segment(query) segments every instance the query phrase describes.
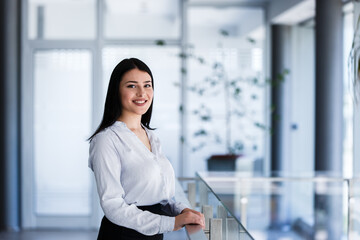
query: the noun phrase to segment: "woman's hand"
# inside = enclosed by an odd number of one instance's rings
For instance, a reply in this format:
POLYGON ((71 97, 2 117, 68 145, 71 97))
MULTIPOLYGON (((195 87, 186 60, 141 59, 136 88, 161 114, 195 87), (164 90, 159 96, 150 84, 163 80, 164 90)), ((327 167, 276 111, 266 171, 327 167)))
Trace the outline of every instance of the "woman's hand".
POLYGON ((174 231, 176 231, 180 229, 186 225, 187 224, 199 224, 204 230, 205 226, 205 219, 203 214, 194 210, 187 208, 185 208, 181 213, 181 214, 175 217, 175 222, 174 231))

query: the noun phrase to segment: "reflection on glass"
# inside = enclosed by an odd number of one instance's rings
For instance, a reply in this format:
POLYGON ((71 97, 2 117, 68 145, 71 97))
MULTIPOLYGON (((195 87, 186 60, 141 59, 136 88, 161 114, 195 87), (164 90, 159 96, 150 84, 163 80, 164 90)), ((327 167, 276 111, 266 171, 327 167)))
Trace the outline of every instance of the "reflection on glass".
POLYGON ((265 122, 265 83, 263 69, 264 35, 264 27, 263 10, 255 8, 243 8, 237 7, 225 8, 203 7, 191 7, 188 13, 189 21, 188 76, 188 102, 191 103, 188 108, 188 130, 189 160, 192 164, 188 169, 188 175, 192 176, 196 171, 207 169, 206 161, 211 155, 222 154, 241 154, 241 166, 237 167, 247 171, 262 171, 255 166, 261 166, 264 156, 264 145, 267 128, 265 122))
POLYGON ((69 0, 29 0, 28 15, 28 35, 29 39, 95 39, 96 13, 96 0, 79 0, 75 1, 69 0))
POLYGON ((180 37, 180 23, 179 0, 151 0, 153 1, 141 0, 123 1, 115 0, 104 0, 104 15, 104 32, 105 38, 114 39, 172 39, 180 37))
POLYGON ((34 58, 35 63, 34 88, 34 154, 35 176, 35 195, 36 213, 40 215, 89 215, 91 211, 90 206, 90 173, 87 167, 88 151, 88 144, 86 140, 89 135, 91 127, 91 91, 92 75, 91 52, 83 50, 51 50, 47 51, 36 51, 34 58))
POLYGON ((179 156, 180 124, 179 122, 180 118, 179 112, 180 100, 180 89, 177 85, 180 81, 180 60, 178 56, 179 52, 179 48, 173 47, 143 47, 135 46, 131 47, 127 46, 117 47, 104 47, 102 58, 103 58, 103 96, 105 97, 111 73, 116 65, 124 58, 136 57, 145 62, 152 71, 154 79, 154 101, 151 126, 156 129, 156 134, 159 138, 162 144, 162 150, 171 162, 177 175, 179 170, 180 164, 178 160, 179 156))

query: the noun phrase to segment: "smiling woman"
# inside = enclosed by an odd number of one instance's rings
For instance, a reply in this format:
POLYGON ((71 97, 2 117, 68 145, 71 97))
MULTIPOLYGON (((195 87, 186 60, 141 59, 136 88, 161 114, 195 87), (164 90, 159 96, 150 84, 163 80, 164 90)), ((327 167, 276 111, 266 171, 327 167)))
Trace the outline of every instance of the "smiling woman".
POLYGON ((94 171, 101 206, 105 214, 101 224, 98 239, 104 239, 108 240, 115 239, 163 239, 163 233, 178 230, 186 224, 198 224, 204 227, 204 216, 200 213, 191 209, 174 199, 175 189, 175 175, 172 166, 161 150, 159 139, 154 134, 150 125, 153 103, 153 91, 154 83, 152 73, 146 64, 134 57, 120 62, 112 72, 107 93, 103 118, 98 128, 90 138, 90 146, 89 167, 94 171))

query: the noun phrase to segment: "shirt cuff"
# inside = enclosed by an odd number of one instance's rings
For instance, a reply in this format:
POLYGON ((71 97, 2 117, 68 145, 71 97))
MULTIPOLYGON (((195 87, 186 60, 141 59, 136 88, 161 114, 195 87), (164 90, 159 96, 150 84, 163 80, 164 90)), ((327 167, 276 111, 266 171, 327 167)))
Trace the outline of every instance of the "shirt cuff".
POLYGON ((191 208, 185 204, 181 203, 177 204, 175 206, 174 212, 177 214, 175 215, 179 215, 185 208, 191 208))
POLYGON ((164 233, 173 231, 175 226, 175 217, 172 217, 161 215, 160 228, 159 234, 160 233, 164 233))

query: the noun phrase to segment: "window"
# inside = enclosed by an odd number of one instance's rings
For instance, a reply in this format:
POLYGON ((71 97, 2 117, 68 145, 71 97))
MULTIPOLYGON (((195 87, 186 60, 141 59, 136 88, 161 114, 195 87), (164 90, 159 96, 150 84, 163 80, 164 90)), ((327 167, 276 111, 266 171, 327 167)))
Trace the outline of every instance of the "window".
POLYGON ((96 25, 96 0, 80 0, 76 1, 68 0, 29 0, 28 4, 28 19, 27 23, 28 39, 35 39, 95 39, 96 31, 95 33, 96 25))
POLYGON ((194 7, 188 10, 189 18, 189 62, 188 76, 189 80, 188 107, 189 120, 188 125, 189 160, 192 164, 188 174, 192 177, 198 170, 206 170, 206 160, 213 154, 242 154, 241 162, 247 162, 246 166, 241 166, 242 170, 252 171, 256 160, 261 162, 265 155, 264 146, 266 131, 263 127, 266 125, 265 112, 265 89, 263 70, 263 46, 264 42, 263 13, 262 9, 239 7, 216 8, 212 7, 194 7), (244 21, 251 18, 253 21, 244 21))
POLYGON ((91 97, 92 85, 91 62, 92 58, 89 50, 75 50, 53 49, 55 50, 37 51, 34 56, 34 140, 35 202, 37 215, 91 215, 90 207, 91 185, 90 176, 86 167, 88 147, 87 139, 91 126, 91 118, 92 102, 91 97))
POLYGON ((176 39, 180 37, 180 13, 179 9, 180 5, 180 1, 156 0, 149 1, 143 0, 122 1, 114 0, 104 0, 104 37, 108 39, 138 39, 142 40, 157 39, 176 39))

